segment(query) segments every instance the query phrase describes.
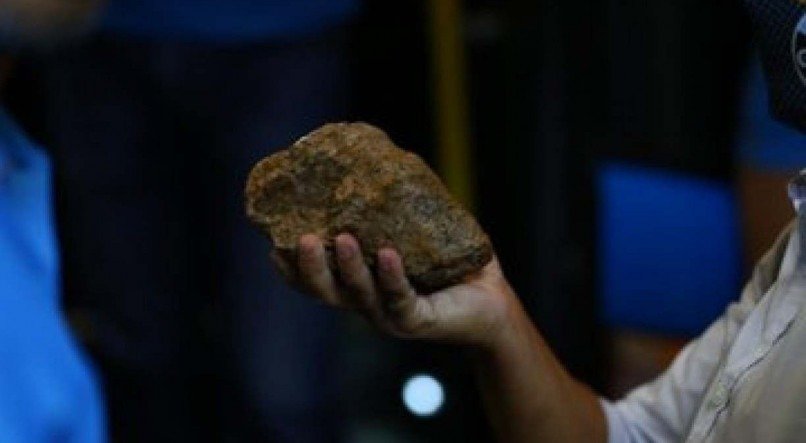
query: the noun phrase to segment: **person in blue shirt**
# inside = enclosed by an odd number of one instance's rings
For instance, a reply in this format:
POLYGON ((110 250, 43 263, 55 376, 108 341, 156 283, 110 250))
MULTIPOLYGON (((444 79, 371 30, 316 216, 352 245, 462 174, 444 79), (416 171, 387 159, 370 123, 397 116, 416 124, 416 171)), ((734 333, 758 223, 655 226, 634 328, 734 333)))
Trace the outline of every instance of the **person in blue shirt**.
MULTIPOLYGON (((99 443, 106 441, 105 415, 101 392, 93 369, 71 333, 62 311, 59 280, 59 264, 52 212, 50 163, 45 153, 26 137, 0 102, 0 441, 7 443, 38 443, 42 442, 99 443)), ((9 70, 12 51, 25 45, 49 42, 65 33, 69 34, 80 28, 90 10, 80 11, 59 0, 34 2, 7 0, 0 3, 0 93, 9 70)))
POLYGON ((59 214, 67 304, 84 313, 96 338, 88 343, 104 375, 112 439, 139 441, 274 441, 299 443, 333 441, 338 434, 332 362, 336 346, 336 318, 324 308, 293 293, 276 275, 266 273, 265 241, 243 218, 242 191, 250 165, 326 121, 344 120, 348 96, 345 26, 358 10, 360 0, 107 0, 97 33, 54 53, 46 60, 51 144, 59 190, 59 214))
POLYGON ((92 369, 73 338, 63 316, 59 295, 57 254, 51 214, 50 166, 45 154, 26 138, 4 110, 0 109, 0 283, 0 407, 0 441, 14 443, 61 441, 75 443, 92 443, 105 441, 104 414, 99 390, 92 369))

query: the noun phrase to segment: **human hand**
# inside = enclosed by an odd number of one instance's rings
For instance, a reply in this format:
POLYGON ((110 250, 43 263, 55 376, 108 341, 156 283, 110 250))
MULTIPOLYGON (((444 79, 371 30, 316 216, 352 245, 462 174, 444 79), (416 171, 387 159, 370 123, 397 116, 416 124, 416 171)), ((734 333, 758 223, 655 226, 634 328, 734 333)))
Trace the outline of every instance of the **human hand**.
POLYGON ((398 337, 445 341, 469 346, 482 352, 474 353, 473 358, 482 398, 490 415, 494 431, 499 441, 510 442, 553 441, 605 442, 607 437, 607 425, 598 396, 567 373, 531 322, 507 283, 495 258, 476 274, 467 277, 464 282, 427 295, 417 294, 407 280, 400 254, 389 248, 378 250, 375 274, 366 266, 359 244, 351 235, 341 234, 334 241, 335 254, 333 271, 328 263, 328 255, 320 239, 313 235, 305 235, 299 239, 297 256, 293 264, 275 254, 275 261, 284 275, 292 278, 294 283, 329 305, 354 310, 370 320, 379 329, 398 337))
POLYGON ((328 265, 327 255, 321 240, 314 235, 304 235, 299 239, 297 263, 290 263, 275 254, 275 262, 285 276, 292 276, 292 282, 328 305, 353 310, 364 316, 382 331, 398 337, 446 341, 485 348, 495 346, 507 324, 509 314, 517 305, 517 299, 503 275, 496 257, 475 275, 468 276, 464 282, 427 295, 417 293, 406 278, 402 258, 394 249, 384 248, 378 251, 375 274, 366 265, 357 241, 350 234, 340 234, 334 241, 336 268, 335 273, 328 265))

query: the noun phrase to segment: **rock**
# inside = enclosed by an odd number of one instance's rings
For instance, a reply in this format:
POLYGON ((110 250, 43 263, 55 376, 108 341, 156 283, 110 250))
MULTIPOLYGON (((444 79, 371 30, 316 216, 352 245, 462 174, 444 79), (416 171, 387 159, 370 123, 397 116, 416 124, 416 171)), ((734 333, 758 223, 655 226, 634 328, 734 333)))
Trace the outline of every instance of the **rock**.
POLYGON ((408 278, 419 291, 427 293, 460 282, 463 277, 481 269, 492 258, 492 249, 489 239, 474 219, 448 192, 439 179, 417 155, 397 148, 384 132, 366 123, 336 123, 325 125, 298 140, 291 147, 263 159, 250 172, 245 191, 247 215, 272 241, 277 253, 288 262, 295 262, 298 238, 305 233, 317 234, 323 241, 333 264, 332 246, 335 235, 346 232, 356 236, 369 267, 374 266, 378 249, 387 246, 396 248, 401 253, 408 278))

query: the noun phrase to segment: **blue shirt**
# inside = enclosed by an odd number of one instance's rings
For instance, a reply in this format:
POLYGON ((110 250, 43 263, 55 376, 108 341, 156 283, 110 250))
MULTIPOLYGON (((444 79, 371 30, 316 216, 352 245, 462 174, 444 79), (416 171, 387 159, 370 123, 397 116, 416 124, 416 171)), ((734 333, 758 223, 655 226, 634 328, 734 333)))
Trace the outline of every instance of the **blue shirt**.
POLYGON ((58 297, 58 263, 50 196, 50 167, 45 154, 24 137, 19 129, 0 107, 0 441, 7 443, 51 442, 92 443, 105 441, 105 428, 100 393, 88 364, 69 332, 62 315, 58 297))
POLYGON ((357 12, 360 0, 109 0, 102 27, 106 30, 121 34, 152 38, 231 42, 294 37, 314 33, 345 21, 357 12))

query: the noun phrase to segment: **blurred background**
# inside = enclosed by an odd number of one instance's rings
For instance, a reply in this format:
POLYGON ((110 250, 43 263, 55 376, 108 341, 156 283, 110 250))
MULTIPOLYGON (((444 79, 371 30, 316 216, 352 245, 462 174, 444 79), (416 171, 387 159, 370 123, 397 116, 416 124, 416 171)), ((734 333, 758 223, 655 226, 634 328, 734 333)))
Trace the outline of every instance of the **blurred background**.
POLYGON ((605 394, 617 397, 660 372, 680 349, 738 296, 744 277, 792 216, 784 188, 789 176, 806 164, 805 139, 767 117, 766 94, 741 4, 731 1, 387 0, 206 0, 106 0, 96 30, 63 46, 17 57, 3 96, 9 110, 54 159, 56 214, 61 251, 63 304, 74 330, 92 357, 104 390, 110 436, 113 441, 241 441, 383 443, 491 440, 462 349, 383 338, 358 319, 326 310, 284 286, 268 267, 268 244, 243 218, 241 194, 246 173, 254 162, 327 121, 365 120, 386 130, 398 145, 421 154, 475 213, 492 238, 505 271, 542 333, 572 373, 605 394))

